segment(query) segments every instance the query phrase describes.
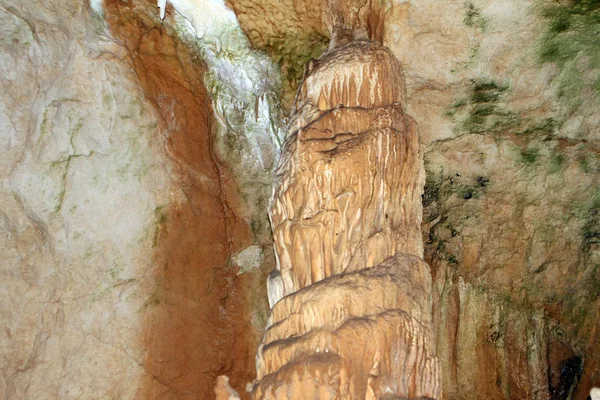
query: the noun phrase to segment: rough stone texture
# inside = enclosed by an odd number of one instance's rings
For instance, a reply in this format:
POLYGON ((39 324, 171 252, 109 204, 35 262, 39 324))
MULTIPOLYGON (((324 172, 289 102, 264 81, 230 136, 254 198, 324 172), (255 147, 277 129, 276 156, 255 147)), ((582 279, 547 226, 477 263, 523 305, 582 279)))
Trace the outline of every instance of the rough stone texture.
POLYGON ((357 272, 338 275, 319 282, 279 301, 272 310, 272 322, 268 328, 257 359, 259 384, 254 393, 255 398, 315 398, 314 393, 321 393, 322 398, 381 398, 386 394, 400 394, 410 398, 427 397, 435 398, 441 382, 438 361, 431 353, 430 319, 431 311, 427 290, 430 286, 429 268, 419 257, 399 255, 389 259, 380 265, 357 272))
POLYGON ((202 64, 193 61, 189 48, 175 37, 159 31, 154 8, 141 9, 118 2, 105 4, 106 18, 112 32, 132 55, 132 62, 147 99, 155 106, 167 138, 166 149, 173 159, 179 190, 185 200, 178 204, 167 205, 159 210, 160 225, 155 233, 157 241, 154 260, 152 298, 155 306, 145 314, 142 346, 147 352, 145 366, 149 373, 144 379, 138 393, 143 398, 209 398, 213 393, 214 378, 225 371, 236 384, 244 384, 250 373, 252 344, 245 332, 251 332, 245 311, 245 299, 241 282, 235 278, 235 270, 227 265, 228 257, 248 241, 249 227, 235 216, 236 203, 228 200, 230 188, 234 186, 225 169, 221 167, 212 147, 210 102, 202 83, 204 69, 202 64))
POLYGON ((402 309, 426 325, 431 323, 430 299, 426 295, 427 288, 431 286, 431 278, 428 273, 428 267, 418 256, 396 255, 375 266, 358 271, 338 274, 330 278, 326 282, 319 282, 295 296, 286 296, 271 310, 271 321, 265 334, 265 341, 272 342, 305 334, 317 327, 326 327, 330 329, 336 329, 350 319, 366 315, 376 315, 382 310, 391 310, 402 309), (280 323, 286 319, 285 325, 280 323))
POLYGON ((429 268, 422 260, 421 215, 421 194, 424 181, 416 125, 402 110, 403 90, 401 68, 396 59, 376 42, 355 39, 346 44, 338 41, 321 59, 311 64, 297 94, 294 111, 278 170, 270 213, 279 273, 270 277, 269 294, 273 312, 257 354, 257 380, 252 389, 254 399, 286 399, 317 398, 328 399, 439 398, 441 385, 439 364, 435 356, 431 315, 431 284, 429 268))
POLYGON ((301 78, 306 64, 310 59, 320 56, 328 42, 326 25, 322 22, 322 17, 325 7, 325 2, 321 0, 312 0, 302 1, 286 0, 267 3, 255 0, 245 1, 234 0, 226 2, 235 12, 249 39, 256 48, 277 55, 273 58, 279 65, 285 77, 283 101, 289 107, 292 103, 297 84, 301 78), (264 28, 269 30, 265 36, 264 28))
POLYGON ((210 399, 218 374, 227 373, 235 386, 242 387, 254 376, 254 355, 258 334, 251 315, 256 296, 245 295, 260 291, 263 273, 257 270, 239 276, 230 258, 252 244, 249 218, 237 194, 236 182, 212 152, 212 106, 202 82, 206 67, 169 27, 160 25, 154 1, 104 2, 103 18, 80 1, 0 1, 0 18, 6 31, 0 38, 0 164, 0 397, 4 399, 210 399))
MULTIPOLYGON (((205 150, 211 113, 200 79, 205 67, 174 38, 172 6, 161 28, 154 1, 93 1, 94 7, 105 12, 110 28, 81 1, 1 1, 0 100, 0 325, 0 398, 135 398, 137 392, 157 398, 211 398, 216 374, 227 373, 238 390, 252 377, 253 332, 264 317, 254 313, 250 325, 239 309, 264 307, 264 267, 236 277, 233 256, 256 244, 255 231, 268 231, 259 207, 249 214, 239 193, 262 192, 249 185, 238 191, 225 163, 218 168, 205 150), (207 351, 201 332, 231 334, 237 339, 214 344, 222 350, 207 351), (200 225, 210 247, 188 235, 200 225), (219 186, 228 202, 224 211, 215 195, 219 186)), ((600 386, 599 334, 600 241, 598 72, 597 3, 572 1, 473 0, 469 2, 395 0, 375 13, 358 15, 365 1, 345 2, 357 14, 344 20, 350 31, 328 32, 332 14, 322 1, 230 0, 253 44, 279 63, 286 82, 283 103, 291 107, 297 83, 310 58, 319 56, 329 43, 344 45, 369 18, 373 31, 404 65, 408 113, 419 121, 427 175, 423 228, 426 260, 432 266, 437 344, 444 366, 444 391, 446 398, 564 398, 575 388, 575 398, 585 399, 593 385, 600 386)), ((276 302, 284 294, 281 280, 275 273, 270 280, 276 302)))
POLYGON ((169 194, 173 187, 157 138, 159 131, 156 117, 146 102, 127 63, 118 60, 128 56, 119 46, 103 39, 102 21, 77 2, 50 1, 28 3, 1 1, 0 16, 8 34, 2 34, 0 54, 2 95, 0 102, 2 125, 0 215, 1 282, 0 319, 0 396, 7 399, 27 399, 132 398, 143 373, 145 351, 137 344, 142 333, 143 308, 152 301, 146 287, 150 278, 152 236, 156 222, 155 207, 178 199, 169 194))
MULTIPOLYGON (((565 398, 581 377, 575 398, 586 398, 591 386, 600 378, 596 353, 598 345, 598 251, 595 232, 598 189, 598 98, 582 83, 575 102, 563 87, 574 84, 565 80, 561 64, 540 62, 549 29, 557 23, 544 17, 551 3, 479 1, 468 5, 424 1, 397 4, 389 18, 395 22, 383 40, 406 66, 409 109, 416 119, 422 118, 421 130, 426 147, 425 160, 428 176, 424 225, 427 252, 441 298, 439 309, 443 332, 456 331, 455 343, 443 344, 449 336, 440 335, 440 349, 454 346, 452 362, 456 375, 444 375, 447 396, 473 396, 471 372, 499 363, 507 366, 479 379, 478 394, 493 398, 549 398, 565 398), (512 343, 524 343, 527 338, 529 356, 543 348, 542 357, 528 357, 529 372, 514 373, 527 370, 512 343), (504 339, 492 345, 486 339, 490 325, 504 339), (563 367, 579 355, 584 371, 563 367), (551 382, 543 382, 543 377, 562 376, 564 389, 551 382), (480 332, 478 340, 465 340, 468 332, 480 332), (479 368, 467 367, 467 360, 478 360, 479 368), (450 302, 447 293, 464 293, 450 302), (531 334, 546 325, 548 334, 531 334), (486 312, 491 302, 498 312, 486 312), (563 354, 560 349, 565 346, 572 350, 563 354), (544 322, 526 323, 536 319, 544 322)), ((593 72, 581 64, 584 78, 593 72)))
MULTIPOLYGON (((424 200, 424 224, 425 254, 434 275, 436 320, 441 359, 453 373, 444 374, 444 394, 449 398, 563 398, 575 387, 574 398, 586 399, 591 387, 600 384, 600 364, 597 356, 600 301, 600 284, 598 235, 599 151, 598 75, 597 6, 595 2, 577 2, 481 0, 466 2, 428 0, 393 1, 384 18, 383 42, 405 66, 407 110, 419 123, 428 174, 424 200), (527 360, 509 343, 526 343, 533 350, 527 360), (489 342, 489 334, 503 338, 489 342)), ((253 35, 267 43, 274 27, 259 18, 249 21, 239 18, 243 28, 252 26, 253 35)), ((304 27, 324 20, 322 15, 305 15, 304 27)), ((236 0, 236 11, 249 1, 236 0)), ((281 57, 275 48, 273 58, 281 57)))

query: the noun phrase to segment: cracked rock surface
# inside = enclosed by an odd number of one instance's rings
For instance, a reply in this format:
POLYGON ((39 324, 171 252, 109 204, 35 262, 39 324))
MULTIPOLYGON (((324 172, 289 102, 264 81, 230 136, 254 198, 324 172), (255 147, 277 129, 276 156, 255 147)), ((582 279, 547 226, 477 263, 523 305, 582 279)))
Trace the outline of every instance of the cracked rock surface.
POLYGON ((211 136, 213 120, 211 102, 202 81, 207 68, 171 29, 160 24, 153 1, 103 1, 102 15, 93 12, 85 1, 23 1, 0 1, 0 19, 6 29, 0 40, 0 248, 0 398, 7 399, 210 399, 217 376, 226 372, 238 388, 253 378, 253 355, 261 322, 253 320, 251 309, 256 302, 244 293, 260 290, 262 257, 252 263, 252 271, 238 277, 232 257, 253 245, 249 218, 237 193, 237 183, 215 154, 211 136))

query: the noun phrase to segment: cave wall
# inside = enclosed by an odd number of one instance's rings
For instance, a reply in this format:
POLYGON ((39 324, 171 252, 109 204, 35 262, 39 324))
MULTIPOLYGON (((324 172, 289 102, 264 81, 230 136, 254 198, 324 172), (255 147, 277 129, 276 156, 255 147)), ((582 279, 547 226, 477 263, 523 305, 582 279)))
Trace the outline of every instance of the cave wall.
MULTIPOLYGON (((265 278, 274 263, 266 213, 275 152, 272 142, 264 141, 268 162, 257 169, 244 168, 244 154, 252 154, 244 138, 246 116, 258 118, 262 100, 281 101, 282 114, 273 117, 273 127, 285 119, 308 60, 321 56, 331 36, 323 2, 228 0, 252 46, 266 54, 277 66, 269 75, 282 86, 233 107, 239 121, 220 121, 218 74, 207 85, 208 55, 192 46, 171 4, 162 26, 154 1, 93 1, 96 12, 85 2, 0 0, 0 16, 5 30, 0 40, 0 175, 0 265, 1 277, 0 392, 6 398, 211 398, 216 376, 226 373, 243 398, 245 384, 255 378, 253 357, 267 317, 265 278)), ((595 1, 472 0, 468 1, 383 1, 375 16, 384 43, 404 67, 407 112, 418 122, 427 172, 422 229, 426 260, 432 268, 438 355, 442 363, 443 393, 448 398, 586 398, 591 386, 600 384, 598 349, 600 206, 598 140, 600 135, 598 5, 595 1)), ((357 10, 368 2, 355 0, 357 10)))
MULTIPOLYGON (((375 3, 382 6, 383 42, 403 64, 407 88, 407 110, 417 120, 424 149, 427 180, 424 195, 423 229, 426 258, 432 268, 436 294, 434 318, 438 325, 438 350, 443 364, 444 394, 450 398, 564 398, 570 395, 584 399, 600 378, 597 359, 599 294, 598 245, 598 142, 600 131, 598 108, 599 49, 596 39, 599 10, 596 1, 404 1, 374 2, 359 0, 352 2, 358 14, 375 3)), ((279 60, 286 81, 287 65, 295 60, 287 49, 299 46, 297 54, 317 58, 319 50, 310 40, 330 34, 321 4, 305 8, 291 2, 278 2, 277 9, 289 14, 297 41, 285 35, 285 26, 253 15, 259 7, 254 0, 229 0, 254 45, 279 60), (286 47, 277 45, 287 38, 286 47)))
POLYGON ((427 258, 432 267, 439 296, 440 348, 447 349, 438 355, 446 362, 445 390, 450 397, 482 391, 492 398, 565 398, 577 386, 576 398, 586 398, 592 385, 598 384, 597 335, 599 278, 597 233, 598 179, 598 141, 599 135, 596 48, 587 40, 588 30, 597 25, 595 6, 582 3, 487 1, 451 4, 425 1, 395 4, 389 16, 386 41, 406 67, 409 109, 420 123, 428 175, 425 193, 424 233, 427 258), (585 43, 578 48, 568 48, 569 41, 585 43), (469 366, 472 360, 477 360, 477 369, 469 366), (564 367, 574 362, 575 368, 564 367))
POLYGON ((163 399, 212 398, 217 376, 226 372, 236 386, 242 387, 254 377, 254 354, 262 324, 260 311, 267 307, 261 263, 270 263, 260 248, 266 245, 262 219, 253 216, 236 180, 228 163, 217 155, 215 114, 204 80, 208 68, 197 52, 179 38, 174 28, 161 25, 153 1, 106 1, 97 13, 86 3, 75 1, 1 2, 0 13, 6 34, 2 35, 0 56, 1 68, 2 183, 0 195, 1 271, 0 397, 10 399, 159 398, 163 399), (237 272, 249 264, 254 269, 240 276, 237 272), (262 257, 253 257, 257 246, 262 257))

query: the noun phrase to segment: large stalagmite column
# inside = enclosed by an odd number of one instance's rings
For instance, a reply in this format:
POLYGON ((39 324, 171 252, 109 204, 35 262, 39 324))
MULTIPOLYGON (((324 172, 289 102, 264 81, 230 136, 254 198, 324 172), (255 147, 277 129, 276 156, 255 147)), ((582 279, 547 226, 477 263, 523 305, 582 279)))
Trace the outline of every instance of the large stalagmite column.
POLYGON ((424 177, 416 124, 403 110, 404 89, 400 64, 387 49, 356 30, 334 28, 332 44, 323 58, 310 63, 298 92, 276 180, 270 213, 278 262, 277 270, 269 278, 269 295, 272 306, 271 318, 257 355, 257 378, 252 391, 254 399, 411 399, 440 397, 440 373, 433 342, 431 314, 431 281, 429 267, 422 259, 421 218, 422 210, 421 199, 424 177))

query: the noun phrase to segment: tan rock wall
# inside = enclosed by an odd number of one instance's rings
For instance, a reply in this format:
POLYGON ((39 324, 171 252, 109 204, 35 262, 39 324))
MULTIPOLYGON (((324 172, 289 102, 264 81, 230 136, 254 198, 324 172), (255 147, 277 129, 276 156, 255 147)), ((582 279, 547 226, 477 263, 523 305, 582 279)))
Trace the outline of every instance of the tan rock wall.
POLYGON ((254 351, 258 338, 250 310, 257 302, 253 293, 260 291, 262 274, 259 270, 238 276, 230 258, 252 243, 248 215, 238 196, 235 181, 212 151, 213 118, 210 100, 202 83, 206 67, 169 27, 160 25, 154 1, 104 1, 104 16, 94 14, 85 1, 12 2, 0 1, 0 17, 8 33, 0 38, 0 127, 1 178, 0 189, 0 399, 213 399, 213 388, 218 375, 226 372, 237 387, 243 387, 254 375, 254 351))
POLYGON ((138 344, 142 331, 143 310, 151 301, 151 292, 146 289, 148 272, 152 265, 152 240, 156 221, 155 208, 179 198, 170 194, 174 185, 169 178, 170 167, 164 165, 156 117, 137 84, 122 48, 103 36, 102 20, 93 16, 88 8, 79 2, 22 2, 2 1, 0 15, 8 33, 1 36, 1 89, 2 126, 0 210, 0 276, 0 361, 0 397, 10 399, 134 398, 140 378, 144 375, 144 349, 138 344))

